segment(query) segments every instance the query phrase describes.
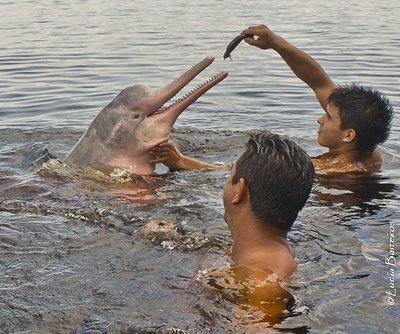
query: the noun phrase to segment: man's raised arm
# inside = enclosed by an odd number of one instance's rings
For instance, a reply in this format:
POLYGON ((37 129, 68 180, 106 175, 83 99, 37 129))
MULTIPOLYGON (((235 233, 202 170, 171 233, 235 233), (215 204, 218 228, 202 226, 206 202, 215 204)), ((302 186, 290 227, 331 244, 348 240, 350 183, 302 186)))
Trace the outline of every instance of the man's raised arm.
POLYGON ((249 44, 257 47, 261 49, 273 49, 279 54, 292 70, 296 76, 306 83, 314 92, 323 109, 326 110, 327 102, 329 96, 331 92, 336 86, 320 65, 310 56, 306 53, 292 45, 281 37, 276 35, 265 25, 258 25, 244 30, 242 33, 254 35, 254 38, 246 38, 245 41, 249 44))

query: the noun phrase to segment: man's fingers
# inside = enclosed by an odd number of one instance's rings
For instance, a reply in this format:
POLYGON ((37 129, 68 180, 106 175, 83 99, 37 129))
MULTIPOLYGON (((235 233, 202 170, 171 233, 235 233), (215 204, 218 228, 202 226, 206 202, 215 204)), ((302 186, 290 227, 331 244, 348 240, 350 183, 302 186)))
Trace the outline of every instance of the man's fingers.
POLYGON ((249 38, 245 38, 244 40, 247 44, 252 45, 256 45, 257 43, 255 39, 250 37, 249 38))
POLYGON ((148 142, 147 145, 148 147, 149 145, 149 151, 152 150, 157 147, 163 145, 168 142, 169 138, 170 137, 164 137, 156 141, 152 142, 148 142))
POLYGON ((166 156, 155 156, 154 158, 149 160, 149 163, 162 163, 166 160, 165 157, 166 156))
POLYGON ((158 148, 153 148, 153 149, 149 151, 149 153, 156 156, 156 155, 158 156, 162 156, 162 155, 164 156, 169 153, 170 149, 169 147, 156 147, 158 148))
POLYGON ((257 35, 258 36, 262 27, 263 27, 263 25, 260 25, 256 26, 251 26, 246 29, 245 29, 240 33, 244 34, 246 34, 257 35))

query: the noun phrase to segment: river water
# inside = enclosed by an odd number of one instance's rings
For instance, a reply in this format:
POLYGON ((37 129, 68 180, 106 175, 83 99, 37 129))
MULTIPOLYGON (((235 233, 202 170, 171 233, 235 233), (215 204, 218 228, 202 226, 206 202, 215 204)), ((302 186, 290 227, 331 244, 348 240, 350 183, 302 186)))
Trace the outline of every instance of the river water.
MULTIPOLYGON (((398 1, 357 0, 317 1, 276 0, 266 1, 153 1, 47 1, 0 1, 0 333, 245 333, 249 327, 236 321, 233 303, 198 288, 197 273, 227 261, 231 237, 223 220, 222 191, 227 171, 190 171, 169 174, 162 166, 157 166, 158 176, 130 178, 116 170, 110 177, 90 169, 64 166, 60 161, 69 151, 99 111, 124 87, 140 83, 155 87, 163 85, 209 54, 217 58, 198 81, 224 70, 229 70, 229 77, 201 98, 180 116, 176 124, 173 136, 185 154, 213 162, 232 162, 241 151, 249 132, 263 129, 287 135, 299 143, 313 156, 325 151, 316 144, 317 118, 322 112, 309 89, 292 74, 275 53, 240 45, 232 54, 232 61, 221 59, 227 43, 247 26, 263 23, 315 57, 337 83, 360 82, 386 93, 397 111, 400 105, 400 5, 398 1), (149 234, 142 228, 150 224, 176 227, 164 233, 149 234)), ((288 236, 300 265, 293 278, 291 293, 295 299, 294 309, 272 326, 265 324, 264 333, 398 333, 400 277, 399 267, 385 262, 393 248, 397 257, 400 240, 399 188, 400 184, 400 121, 395 115, 390 139, 381 146, 384 159, 382 172, 375 176, 341 176, 317 179, 310 198, 288 236)))

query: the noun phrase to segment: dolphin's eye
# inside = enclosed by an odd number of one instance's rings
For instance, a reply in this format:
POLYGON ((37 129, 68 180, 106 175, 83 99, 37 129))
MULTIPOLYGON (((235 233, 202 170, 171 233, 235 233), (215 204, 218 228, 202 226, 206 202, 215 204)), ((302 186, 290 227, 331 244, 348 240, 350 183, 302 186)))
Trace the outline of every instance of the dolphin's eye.
POLYGON ((141 115, 141 112, 137 111, 134 111, 132 114, 133 121, 134 120, 136 120, 140 119, 141 115))

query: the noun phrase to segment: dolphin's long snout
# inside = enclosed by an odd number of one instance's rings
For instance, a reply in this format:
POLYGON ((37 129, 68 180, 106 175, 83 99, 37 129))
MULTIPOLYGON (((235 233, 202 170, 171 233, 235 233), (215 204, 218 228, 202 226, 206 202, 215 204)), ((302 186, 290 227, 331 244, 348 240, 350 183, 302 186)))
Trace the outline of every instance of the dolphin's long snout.
POLYGON ((190 93, 179 99, 168 107, 162 107, 164 103, 165 103, 171 99, 200 73, 210 65, 211 65, 215 58, 211 56, 207 57, 164 87, 157 91, 157 105, 156 109, 170 119, 173 124, 176 119, 180 114, 184 110, 206 92, 227 77, 228 72, 224 71, 219 73, 196 88, 191 91, 190 93))

